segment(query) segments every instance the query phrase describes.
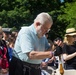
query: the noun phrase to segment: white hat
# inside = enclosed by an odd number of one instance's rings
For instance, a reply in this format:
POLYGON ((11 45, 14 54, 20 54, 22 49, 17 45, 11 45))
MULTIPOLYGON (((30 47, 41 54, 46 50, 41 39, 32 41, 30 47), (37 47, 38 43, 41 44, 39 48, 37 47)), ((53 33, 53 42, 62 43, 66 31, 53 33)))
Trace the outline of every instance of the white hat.
POLYGON ((76 31, 75 28, 68 28, 66 31, 66 32, 65 36, 69 36, 67 35, 71 36, 76 35, 76 31))

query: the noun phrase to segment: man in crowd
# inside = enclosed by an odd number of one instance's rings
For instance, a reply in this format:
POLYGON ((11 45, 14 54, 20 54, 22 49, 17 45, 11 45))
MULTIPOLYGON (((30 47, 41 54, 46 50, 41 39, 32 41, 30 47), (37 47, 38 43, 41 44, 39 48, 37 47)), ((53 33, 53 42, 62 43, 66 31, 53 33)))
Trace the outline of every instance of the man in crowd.
MULTIPOLYGON (((53 23, 52 17, 47 13, 43 12, 39 14, 38 14, 36 18, 34 19, 34 23, 30 26, 21 28, 21 29, 18 34, 15 44, 14 50, 16 53, 18 57, 14 56, 13 57, 10 63, 9 74, 10 75, 41 75, 41 72, 40 65, 42 61, 42 59, 49 58, 50 58, 54 55, 53 54, 54 47, 51 48, 48 43, 47 38, 46 39, 45 35, 50 29, 53 23)), ((57 44, 60 45, 60 41, 59 40, 57 44)))

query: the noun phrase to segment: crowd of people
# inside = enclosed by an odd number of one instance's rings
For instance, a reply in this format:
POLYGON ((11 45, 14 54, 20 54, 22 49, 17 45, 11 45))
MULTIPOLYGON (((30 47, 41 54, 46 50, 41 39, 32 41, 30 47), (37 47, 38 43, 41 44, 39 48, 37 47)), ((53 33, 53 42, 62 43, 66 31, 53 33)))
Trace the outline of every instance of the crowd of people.
POLYGON ((19 32, 14 32, 16 31, 12 32, 7 29, 5 31, 0 25, 0 75, 10 75, 8 74, 9 68, 9 62, 11 61, 12 57, 12 55, 14 47, 15 40, 17 36, 17 33, 19 32))
POLYGON ((60 54, 63 58, 64 62, 63 61, 64 65, 64 69, 76 69, 76 32, 75 28, 70 28, 66 29, 66 32, 64 36, 64 39, 58 38, 60 37, 56 38, 52 43, 52 41, 47 39, 48 35, 49 34, 47 34, 51 27, 52 27, 53 23, 52 17, 47 13, 43 12, 39 14, 38 14, 36 18, 34 20, 33 24, 29 25, 31 26, 26 27, 22 27, 19 32, 13 32, 11 33, 7 31, 3 31, 1 25, 0 28, 0 73, 7 74, 5 73, 10 73, 7 75, 47 75, 47 73, 45 72, 47 69, 46 67, 48 66, 52 67, 53 66, 56 70, 58 67, 58 59, 57 61, 56 56, 60 56, 60 54), (45 70, 45 71, 41 71, 44 70, 45 70))

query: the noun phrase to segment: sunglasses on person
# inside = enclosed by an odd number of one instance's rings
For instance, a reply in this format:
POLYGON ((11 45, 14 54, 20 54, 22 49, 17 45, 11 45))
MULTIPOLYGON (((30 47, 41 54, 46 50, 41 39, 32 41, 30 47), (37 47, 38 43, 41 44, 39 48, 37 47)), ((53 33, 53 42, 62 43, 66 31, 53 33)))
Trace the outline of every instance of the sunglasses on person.
POLYGON ((76 38, 76 35, 71 36, 74 38, 76 38))
POLYGON ((71 35, 73 36, 68 35, 67 37, 71 37, 76 38, 76 35, 71 35))

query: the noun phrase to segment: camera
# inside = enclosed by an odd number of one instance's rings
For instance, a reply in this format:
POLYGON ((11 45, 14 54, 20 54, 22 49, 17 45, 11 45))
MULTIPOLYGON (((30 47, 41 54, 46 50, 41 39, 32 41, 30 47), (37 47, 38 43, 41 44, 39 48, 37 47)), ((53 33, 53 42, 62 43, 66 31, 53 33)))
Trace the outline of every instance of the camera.
POLYGON ((58 37, 55 39, 54 38, 54 46, 58 46, 57 45, 55 42, 56 41, 61 40, 59 41, 63 41, 62 38, 58 37))
POLYGON ((62 38, 58 37, 54 40, 54 45, 55 47, 56 45, 56 49, 54 53, 55 56, 60 56, 58 55, 62 54, 62 47, 58 46, 55 42, 56 41, 60 40, 61 41, 63 42, 62 38))
POLYGON ((59 46, 57 46, 55 52, 54 51, 54 56, 58 56, 62 54, 62 48, 59 46))

